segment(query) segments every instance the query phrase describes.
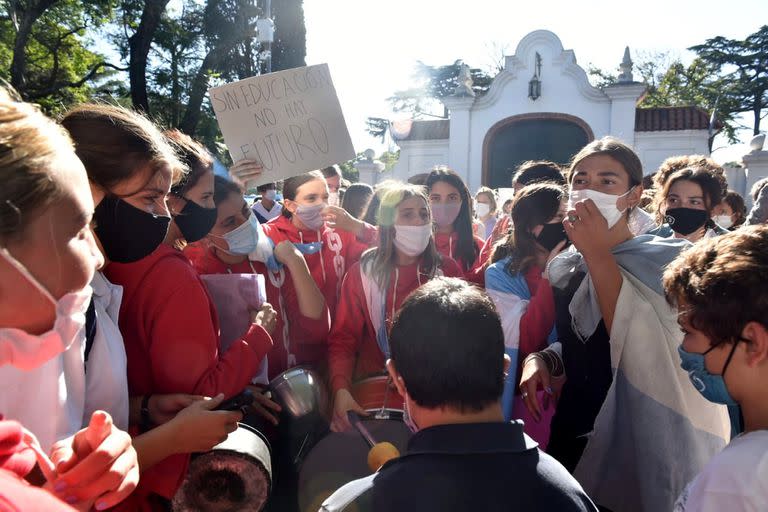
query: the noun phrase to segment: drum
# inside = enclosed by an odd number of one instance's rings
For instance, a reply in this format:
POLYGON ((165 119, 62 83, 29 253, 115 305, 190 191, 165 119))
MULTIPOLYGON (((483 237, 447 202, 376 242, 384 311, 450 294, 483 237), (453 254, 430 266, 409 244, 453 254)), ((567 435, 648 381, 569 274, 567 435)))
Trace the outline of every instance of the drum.
POLYGON ((193 456, 185 480, 172 501, 172 510, 176 512, 210 511, 217 512, 258 512, 262 510, 270 495, 272 480, 271 448, 267 438, 258 429, 240 422, 237 430, 229 435, 226 441, 214 447, 211 451, 193 456))
POLYGON ((382 375, 361 380, 353 384, 351 392, 352 396, 362 408, 373 415, 376 419, 393 419, 402 420, 403 407, 403 399, 400 395, 389 377, 382 375))
MULTIPOLYGON (((339 433, 331 433, 317 443, 302 464, 299 476, 299 511, 304 512, 317 512, 325 499, 343 485, 351 481, 371 474, 367 461, 369 446, 360 434, 355 429, 339 433)), ((387 411, 393 419, 363 418, 363 423, 377 442, 391 442, 402 454, 412 433, 401 420, 403 414, 395 411, 387 411)))

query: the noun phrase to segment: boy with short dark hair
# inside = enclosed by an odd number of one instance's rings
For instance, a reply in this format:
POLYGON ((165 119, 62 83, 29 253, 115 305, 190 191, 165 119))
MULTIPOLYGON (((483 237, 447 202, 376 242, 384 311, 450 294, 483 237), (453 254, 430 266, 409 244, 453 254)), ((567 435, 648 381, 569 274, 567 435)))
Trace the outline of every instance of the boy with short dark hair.
POLYGON ((421 512, 442 511, 597 511, 575 479, 556 460, 539 450, 535 442, 524 434, 522 422, 504 423, 501 403, 504 375, 511 363, 504 353, 504 337, 499 317, 491 300, 484 292, 458 278, 435 278, 414 291, 405 301, 393 324, 389 338, 391 358, 387 363, 388 372, 405 402, 406 422, 414 433, 403 456, 386 463, 375 475, 347 484, 325 502, 321 510, 327 512, 345 510, 351 503, 368 501, 376 512, 417 510, 421 512))
POLYGON ((740 406, 744 421, 744 433, 733 439, 723 451, 712 459, 682 493, 675 507, 675 511, 749 511, 768 510, 768 376, 768 226, 754 226, 700 242, 679 256, 667 269, 664 276, 664 285, 668 300, 679 308, 679 322, 685 336, 679 350, 683 369, 688 371, 692 383, 706 399, 716 403, 740 406))
POLYGON ((277 183, 266 183, 257 187, 257 191, 261 196, 260 200, 254 203, 252 210, 260 223, 265 223, 279 216, 282 210, 282 205, 276 200, 277 196, 277 183))

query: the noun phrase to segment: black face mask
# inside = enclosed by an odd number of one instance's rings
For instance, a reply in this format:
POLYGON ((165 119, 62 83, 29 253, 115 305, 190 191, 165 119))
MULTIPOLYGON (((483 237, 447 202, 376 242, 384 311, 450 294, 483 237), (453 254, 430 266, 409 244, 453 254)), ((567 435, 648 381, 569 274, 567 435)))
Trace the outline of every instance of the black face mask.
POLYGON ((541 232, 536 238, 537 242, 548 251, 551 251, 561 242, 568 239, 565 229, 561 222, 550 224, 544 224, 541 232))
POLYGON ((171 217, 155 215, 135 207, 129 203, 115 196, 105 196, 95 209, 94 214, 95 227, 94 231, 98 237, 107 258, 111 261, 121 263, 129 263, 137 261, 151 254, 163 241, 167 233, 171 217))
POLYGON ((701 210, 688 208, 675 208, 666 210, 666 221, 674 231, 684 236, 689 235, 704 226, 709 216, 705 210, 701 210))
POLYGON ((201 206, 191 200, 186 199, 186 204, 179 214, 174 217, 175 221, 186 241, 191 243, 199 240, 207 235, 216 223, 217 215, 217 208, 208 209, 201 206))

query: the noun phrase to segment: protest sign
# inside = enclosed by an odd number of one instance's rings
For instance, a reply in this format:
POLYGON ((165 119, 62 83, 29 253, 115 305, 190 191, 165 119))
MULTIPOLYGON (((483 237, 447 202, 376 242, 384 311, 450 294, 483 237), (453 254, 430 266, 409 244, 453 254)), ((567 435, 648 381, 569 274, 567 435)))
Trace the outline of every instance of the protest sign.
POLYGON ((263 174, 248 183, 249 187, 272 182, 352 159, 355 154, 327 64, 285 70, 251 78, 209 89, 212 107, 234 163, 247 159, 259 161, 263 167, 263 174))

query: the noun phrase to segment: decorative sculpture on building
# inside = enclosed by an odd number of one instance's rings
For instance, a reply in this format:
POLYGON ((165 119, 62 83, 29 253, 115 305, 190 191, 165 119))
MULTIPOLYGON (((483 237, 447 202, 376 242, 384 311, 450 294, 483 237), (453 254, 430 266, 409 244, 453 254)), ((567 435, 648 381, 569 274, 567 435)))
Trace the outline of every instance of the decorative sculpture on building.
POLYGON ((454 96, 470 96, 474 97, 475 93, 473 89, 473 82, 469 66, 460 61, 459 65, 458 84, 454 91, 454 96))
POLYGON ((618 83, 634 83, 633 72, 633 63, 630 56, 630 51, 628 46, 626 46, 624 54, 623 59, 619 67, 621 72, 618 78, 618 83))

